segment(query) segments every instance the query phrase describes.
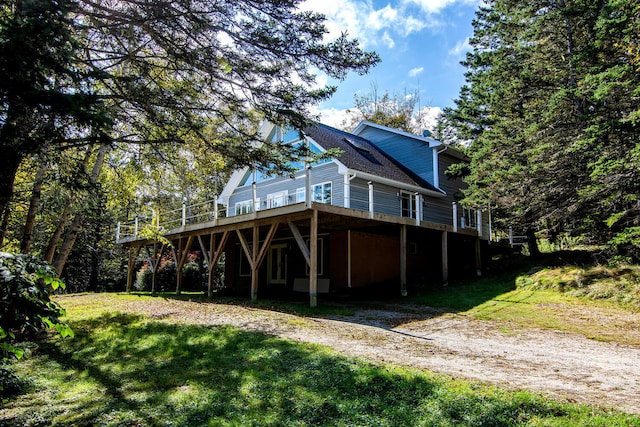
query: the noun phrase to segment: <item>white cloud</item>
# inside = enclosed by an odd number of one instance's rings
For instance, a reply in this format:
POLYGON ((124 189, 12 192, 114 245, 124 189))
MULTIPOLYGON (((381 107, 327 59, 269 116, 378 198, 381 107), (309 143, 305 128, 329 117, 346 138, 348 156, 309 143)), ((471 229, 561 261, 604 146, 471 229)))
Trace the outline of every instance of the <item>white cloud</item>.
POLYGON ((397 6, 387 5, 382 8, 376 9, 371 0, 307 0, 300 5, 300 10, 311 10, 324 14, 327 19, 325 23, 329 32, 328 40, 336 39, 342 32, 347 31, 350 37, 358 39, 365 48, 369 48, 381 45, 391 48, 396 46, 394 35, 405 37, 428 28, 433 28, 443 24, 438 19, 431 15, 440 11, 445 6, 457 1, 471 1, 469 0, 436 0, 443 5, 429 5, 429 0, 401 0, 397 2, 397 6), (412 5, 417 7, 407 7, 412 5))
POLYGON ((419 75, 423 73, 424 71, 424 67, 416 67, 418 68, 414 68, 409 71, 408 74, 410 77, 414 77, 419 75))
POLYGON ((392 37, 391 37, 387 31, 385 31, 382 36, 381 41, 390 49, 391 49, 395 46, 395 42, 392 37))
POLYGON ((330 108, 326 109, 319 108, 311 110, 312 114, 321 116, 319 122, 333 127, 340 128, 344 122, 345 122, 349 115, 346 109, 342 109, 330 108))
POLYGON ((398 20, 398 10, 393 8, 388 4, 385 8, 377 10, 371 10, 368 14, 367 18, 366 23, 367 28, 374 30, 379 30, 388 27, 398 20))
POLYGON ((404 0, 404 3, 413 4, 417 5, 428 14, 435 14, 440 13, 443 9, 456 3, 473 4, 479 4, 481 0, 404 0))
POLYGON ((438 118, 442 113, 442 109, 439 107, 430 106, 426 106, 421 108, 418 114, 416 119, 414 119, 412 125, 415 129, 419 131, 428 130, 433 131, 437 124, 438 118))
POLYGON ((471 50, 472 50, 472 48, 469 42, 469 38, 467 37, 466 39, 458 41, 454 47, 448 51, 448 55, 458 57, 463 55, 467 52, 471 50))

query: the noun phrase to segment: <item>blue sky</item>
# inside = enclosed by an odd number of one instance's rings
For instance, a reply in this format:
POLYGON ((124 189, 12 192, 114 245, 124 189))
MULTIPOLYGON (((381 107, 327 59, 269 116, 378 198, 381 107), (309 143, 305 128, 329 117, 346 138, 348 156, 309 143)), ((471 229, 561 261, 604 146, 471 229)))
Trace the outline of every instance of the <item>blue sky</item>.
MULTIPOLYGON (((365 50, 375 50, 383 61, 367 75, 362 76, 352 73, 343 82, 329 82, 338 85, 338 91, 332 98, 318 107, 322 117, 321 121, 331 125, 337 125, 343 110, 352 107, 354 94, 367 94, 375 83, 379 93, 401 94, 418 90, 420 94, 420 106, 451 107, 464 81, 464 68, 459 64, 469 49, 468 40, 473 34, 471 23, 480 0, 308 0, 301 7, 324 13, 327 17, 327 25, 332 37, 345 30, 351 38, 357 38, 365 50)), ((319 81, 323 80, 324 76, 319 76, 319 81)))

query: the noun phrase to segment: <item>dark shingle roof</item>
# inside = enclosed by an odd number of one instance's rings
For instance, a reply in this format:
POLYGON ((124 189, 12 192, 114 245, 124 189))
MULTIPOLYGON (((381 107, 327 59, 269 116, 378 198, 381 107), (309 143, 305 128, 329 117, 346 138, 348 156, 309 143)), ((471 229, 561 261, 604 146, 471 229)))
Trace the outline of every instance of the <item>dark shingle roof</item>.
POLYGON ((310 137, 324 149, 338 148, 344 152, 336 158, 348 168, 353 170, 367 173, 411 185, 420 187, 437 192, 441 192, 428 182, 402 165, 390 156, 378 148, 367 139, 322 124, 318 124, 304 128, 304 133, 310 137))

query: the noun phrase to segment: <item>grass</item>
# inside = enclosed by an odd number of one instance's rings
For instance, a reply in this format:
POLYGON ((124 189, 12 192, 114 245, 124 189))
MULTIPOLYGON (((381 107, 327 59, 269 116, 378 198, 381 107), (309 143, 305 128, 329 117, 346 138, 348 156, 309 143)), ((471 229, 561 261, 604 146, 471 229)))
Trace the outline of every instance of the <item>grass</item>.
POLYGON ((32 354, 14 368, 28 383, 26 392, 6 403, 0 411, 0 425, 117 426, 408 426, 618 426, 640 425, 640 418, 551 400, 523 392, 511 392, 414 370, 373 364, 341 356, 320 346, 297 343, 229 327, 205 327, 168 324, 137 316, 105 312, 98 307, 89 307, 86 312, 75 306, 71 320, 77 336, 74 340, 52 341, 34 348, 32 354))
MULTIPOLYGON (((119 312, 117 299, 147 299, 146 295, 118 295, 111 307, 89 299, 61 298, 77 336, 71 340, 54 340, 29 347, 28 356, 13 367, 24 385, 24 392, 4 402, 0 410, 0 425, 122 426, 476 426, 640 426, 640 417, 557 401, 526 392, 513 392, 425 372, 388 365, 377 365, 344 356, 315 345, 294 342, 228 327, 208 327, 177 325, 119 312)), ((632 266, 606 267, 595 265, 555 265, 550 261, 541 265, 521 264, 501 274, 443 288, 399 301, 438 307, 442 313, 452 312, 498 322, 505 334, 517 333, 518 328, 539 327, 579 333, 592 338, 640 345, 639 335, 628 332, 638 324, 608 323, 600 320, 639 312, 633 300, 619 296, 637 291, 639 270, 632 266)), ((304 328, 308 316, 354 314, 355 306, 325 303, 318 309, 308 309, 307 302, 262 300, 255 304, 242 299, 224 299, 225 303, 258 307, 300 315, 290 325, 304 328)), ((200 302, 205 298, 200 294, 183 294, 179 298, 200 302)), ((175 298, 173 293, 158 297, 175 298)))
POLYGON ((638 314, 640 310, 640 266, 621 265, 615 266, 604 266, 594 263, 584 263, 585 256, 563 256, 572 262, 563 261, 558 254, 549 254, 538 260, 523 259, 503 273, 432 290, 409 300, 413 303, 430 306, 445 312, 453 312, 481 319, 502 322, 504 329, 532 327, 554 329, 560 331, 577 333, 596 340, 616 342, 633 345, 640 345, 640 334, 629 333, 638 329, 638 314))

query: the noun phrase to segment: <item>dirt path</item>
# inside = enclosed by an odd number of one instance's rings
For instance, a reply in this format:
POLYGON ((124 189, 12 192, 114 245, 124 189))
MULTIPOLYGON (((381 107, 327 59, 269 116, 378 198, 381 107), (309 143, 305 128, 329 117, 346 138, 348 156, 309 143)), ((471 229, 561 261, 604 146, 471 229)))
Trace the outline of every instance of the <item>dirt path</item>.
POLYGON ((425 308, 402 306, 357 310, 354 316, 332 317, 305 317, 273 311, 227 304, 206 304, 173 300, 129 301, 111 298, 103 296, 105 305, 116 305, 120 311, 146 314, 165 321, 207 325, 227 324, 247 330, 261 332, 297 341, 311 342, 331 347, 344 354, 379 361, 427 369, 460 378, 473 379, 513 389, 527 389, 570 401, 617 408, 626 412, 640 414, 640 348, 613 343, 593 341, 578 335, 538 329, 516 329, 459 315, 448 314, 436 316, 425 308))

